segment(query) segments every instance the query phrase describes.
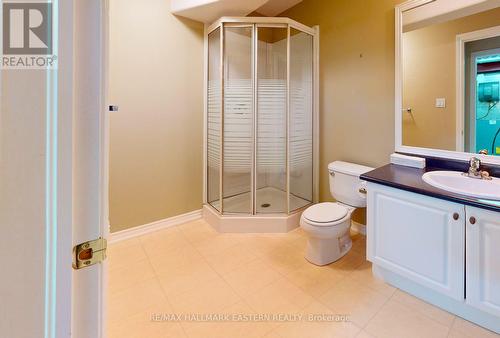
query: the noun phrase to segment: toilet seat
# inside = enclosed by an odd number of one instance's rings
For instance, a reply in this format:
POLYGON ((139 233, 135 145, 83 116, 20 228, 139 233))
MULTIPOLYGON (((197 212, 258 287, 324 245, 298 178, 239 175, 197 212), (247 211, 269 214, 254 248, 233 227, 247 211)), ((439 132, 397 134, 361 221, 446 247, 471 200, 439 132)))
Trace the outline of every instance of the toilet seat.
POLYGON ((304 211, 302 216, 310 225, 322 227, 326 227, 331 226, 336 224, 332 224, 344 219, 349 213, 349 209, 348 208, 337 203, 327 202, 316 204, 308 208, 304 211))

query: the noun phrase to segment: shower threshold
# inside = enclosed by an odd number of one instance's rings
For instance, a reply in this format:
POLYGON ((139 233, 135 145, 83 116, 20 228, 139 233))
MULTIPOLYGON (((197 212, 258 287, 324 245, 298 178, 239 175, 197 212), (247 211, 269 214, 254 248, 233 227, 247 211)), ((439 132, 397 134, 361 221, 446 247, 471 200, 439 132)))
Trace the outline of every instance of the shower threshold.
MULTIPOLYGON (((286 192, 273 187, 266 187, 257 189, 256 204, 256 214, 286 214, 287 205, 286 200, 286 192)), ((250 210, 251 192, 247 192, 224 198, 223 199, 224 214, 250 214, 250 210)), ((311 204, 311 202, 294 195, 290 195, 290 209, 293 210, 299 209, 307 205, 311 204)), ((219 200, 211 202, 211 204, 215 209, 220 210, 219 200)))
POLYGON ((288 215, 282 211, 286 209, 286 193, 278 189, 270 187, 266 187, 257 190, 257 215, 250 215, 248 210, 251 196, 249 192, 229 197, 224 199, 224 206, 225 212, 223 216, 216 210, 220 207, 218 201, 203 205, 203 217, 213 228, 219 232, 228 233, 285 233, 298 227, 302 212, 311 202, 290 194, 290 206, 292 210, 297 209, 288 215), (264 204, 269 204, 269 206, 264 206, 264 204))

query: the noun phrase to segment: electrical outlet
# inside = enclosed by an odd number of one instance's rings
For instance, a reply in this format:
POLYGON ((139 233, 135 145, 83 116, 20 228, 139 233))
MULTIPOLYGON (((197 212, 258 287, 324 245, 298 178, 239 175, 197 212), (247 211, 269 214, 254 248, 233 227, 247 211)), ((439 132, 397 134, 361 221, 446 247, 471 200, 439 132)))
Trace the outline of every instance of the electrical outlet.
POLYGON ((435 105, 436 108, 445 108, 446 106, 446 99, 444 98, 436 98, 435 105))

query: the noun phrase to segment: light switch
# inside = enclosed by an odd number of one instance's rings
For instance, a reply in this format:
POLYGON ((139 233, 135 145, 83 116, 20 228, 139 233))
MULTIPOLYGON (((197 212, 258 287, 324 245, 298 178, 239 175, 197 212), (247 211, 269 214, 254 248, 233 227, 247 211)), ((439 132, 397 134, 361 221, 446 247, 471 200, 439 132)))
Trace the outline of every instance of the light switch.
POLYGON ((436 108, 445 108, 446 106, 446 99, 444 98, 436 98, 435 105, 436 108))

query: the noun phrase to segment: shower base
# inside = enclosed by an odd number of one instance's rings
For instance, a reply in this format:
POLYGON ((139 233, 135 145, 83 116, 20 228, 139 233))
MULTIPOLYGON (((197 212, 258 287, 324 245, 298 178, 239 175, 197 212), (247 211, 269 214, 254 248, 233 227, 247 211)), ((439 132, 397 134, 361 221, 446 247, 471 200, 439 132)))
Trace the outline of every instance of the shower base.
MULTIPOLYGON (((257 194, 256 198, 257 202, 257 214, 281 214, 286 213, 286 192, 272 187, 265 187, 263 188, 257 189, 257 194)), ((225 213, 228 214, 234 213, 245 214, 249 214, 249 207, 251 196, 250 192, 240 194, 225 198, 223 202, 225 213)), ((295 210, 310 204, 310 202, 294 195, 290 195, 290 206, 291 210, 295 210)), ((211 204, 215 209, 220 210, 220 209, 218 200, 211 203, 211 204)))
POLYGON ((297 210, 287 215, 283 210, 286 210, 286 193, 278 189, 270 187, 266 187, 257 190, 257 215, 247 215, 251 198, 250 193, 245 193, 230 197, 224 199, 224 207, 226 214, 220 215, 218 211, 219 205, 218 201, 203 205, 203 218, 214 228, 219 232, 230 233, 285 233, 298 227, 300 221, 300 217, 304 209, 311 204, 309 201, 292 195, 290 197, 290 207, 297 210))

